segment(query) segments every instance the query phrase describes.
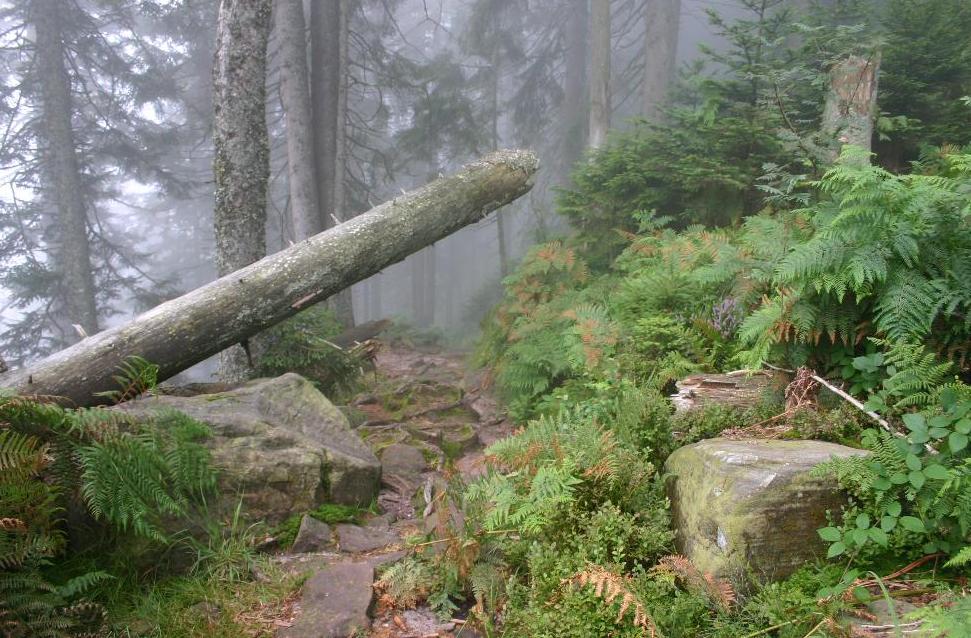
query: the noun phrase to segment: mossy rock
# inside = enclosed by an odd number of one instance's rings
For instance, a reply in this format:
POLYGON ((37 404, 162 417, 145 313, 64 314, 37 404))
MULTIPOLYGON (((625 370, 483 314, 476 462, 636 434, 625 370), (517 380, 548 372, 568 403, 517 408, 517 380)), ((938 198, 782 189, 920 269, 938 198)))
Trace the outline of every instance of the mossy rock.
POLYGON ((811 471, 818 464, 831 458, 867 454, 862 450, 816 441, 742 440, 710 439, 677 450, 669 456, 664 470, 670 475, 668 486, 678 549, 702 571, 730 581, 743 593, 754 581, 769 582, 784 579, 807 562, 825 556, 826 547, 815 530, 827 525, 827 511, 837 512, 846 501, 834 479, 812 475, 811 471))
POLYGON ((122 404, 116 408, 132 415, 152 418, 157 411, 176 410, 210 426, 213 435, 206 443, 219 474, 220 508, 230 512, 241 497, 248 517, 276 524, 294 514, 313 509, 324 501, 365 507, 376 497, 380 483, 380 462, 349 425, 346 417, 305 378, 291 373, 272 379, 260 379, 218 394, 200 394, 192 396, 153 396, 122 404))

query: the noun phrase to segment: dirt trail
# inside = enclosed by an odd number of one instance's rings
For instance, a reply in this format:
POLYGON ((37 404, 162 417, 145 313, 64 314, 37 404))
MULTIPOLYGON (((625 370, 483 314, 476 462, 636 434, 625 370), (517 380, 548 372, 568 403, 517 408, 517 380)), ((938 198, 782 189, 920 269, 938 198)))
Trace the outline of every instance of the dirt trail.
POLYGON ((344 638, 356 627, 371 625, 367 632, 352 635, 376 638, 468 638, 479 635, 459 622, 441 621, 427 608, 406 611, 386 610, 373 594, 372 584, 380 567, 408 555, 406 538, 427 532, 433 523, 422 516, 431 509, 426 502, 442 483, 446 466, 470 478, 484 471, 484 447, 510 434, 513 427, 505 420, 496 402, 482 386, 482 375, 468 372, 464 353, 425 351, 402 346, 386 346, 377 354, 375 375, 369 382, 369 390, 357 396, 350 410, 358 431, 382 461, 382 487, 378 500, 379 513, 358 525, 339 525, 327 532, 325 544, 316 552, 282 554, 276 559, 288 571, 308 574, 308 579, 290 618, 279 623, 278 638, 344 638))

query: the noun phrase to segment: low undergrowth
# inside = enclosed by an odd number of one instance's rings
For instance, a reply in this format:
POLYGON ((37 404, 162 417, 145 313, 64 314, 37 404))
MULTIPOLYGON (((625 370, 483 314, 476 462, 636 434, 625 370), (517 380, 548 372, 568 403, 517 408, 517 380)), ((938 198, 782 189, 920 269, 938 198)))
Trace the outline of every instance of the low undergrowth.
POLYGON ((820 181, 802 184, 798 205, 777 196, 768 210, 729 228, 672 228, 652 213, 630 214, 638 230, 620 232, 622 251, 606 266, 587 259, 592 248, 584 235, 535 247, 505 283, 505 297, 486 321, 476 357, 488 370, 520 433, 487 449, 488 474, 465 485, 456 483, 434 501, 440 523, 420 559, 425 589, 409 590, 404 575, 391 570, 384 578, 390 604, 409 605, 424 599, 447 615, 461 602, 472 602, 472 616, 491 636, 614 636, 793 637, 854 635, 850 619, 876 600, 917 600, 930 627, 958 626, 966 613, 971 545, 971 387, 964 385, 969 330, 964 266, 971 240, 966 223, 970 155, 942 156, 913 175, 899 176, 864 164, 851 149, 820 181), (820 439, 870 449, 872 455, 827 463, 816 471, 834 476, 851 500, 818 534, 828 544, 829 562, 806 566, 790 578, 742 595, 675 552, 662 470, 666 457, 680 446, 726 433, 735 436, 820 439), (869 415, 815 385, 798 398, 771 391, 748 408, 716 406, 675 415, 667 398, 675 381, 691 373, 759 369, 764 364, 820 375, 868 405, 869 415))

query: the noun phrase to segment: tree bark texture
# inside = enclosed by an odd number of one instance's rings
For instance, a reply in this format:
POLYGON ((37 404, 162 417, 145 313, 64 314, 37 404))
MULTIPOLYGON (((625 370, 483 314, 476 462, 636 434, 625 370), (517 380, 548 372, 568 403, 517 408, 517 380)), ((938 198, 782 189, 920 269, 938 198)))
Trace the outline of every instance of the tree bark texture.
POLYGON ((610 125, 611 111, 610 79, 611 71, 611 25, 610 0, 592 0, 591 6, 590 69, 590 88, 589 145, 592 149, 600 148, 605 142, 610 125))
POLYGON ((87 214, 72 124, 73 113, 70 78, 67 73, 61 21, 63 13, 56 0, 32 0, 30 15, 35 31, 35 62, 41 90, 43 153, 51 186, 43 191, 44 198, 56 207, 57 215, 53 240, 56 246, 53 262, 60 279, 56 312, 63 338, 70 344, 80 337, 70 324, 79 324, 89 336, 99 331, 95 288, 88 236, 87 214))
POLYGON ((316 181, 313 136, 315 129, 313 125, 307 51, 306 22, 302 0, 276 0, 274 9, 276 28, 280 45, 281 83, 281 99, 286 120, 287 161, 290 201, 290 216, 296 242, 302 241, 324 230, 318 196, 316 181))
POLYGON ((643 93, 644 107, 644 115, 647 120, 655 123, 660 122, 663 116, 663 110, 669 99, 670 87, 675 75, 680 22, 681 0, 647 0, 645 7, 645 67, 643 93))
POLYGON ((825 104, 823 116, 823 135, 825 141, 835 140, 836 144, 830 159, 835 160, 843 146, 850 145, 859 147, 869 152, 872 146, 873 127, 876 114, 880 59, 877 54, 868 58, 852 56, 834 66, 830 73, 830 88, 825 104))
POLYGON ((462 228, 478 220, 529 191, 539 164, 534 154, 524 151, 501 151, 463 168, 460 172, 385 203, 360 216, 148 311, 124 326, 106 330, 44 360, 0 377, 0 385, 22 394, 58 396, 66 404, 91 405, 99 401, 95 393, 118 388, 113 378, 121 364, 135 355, 159 365, 159 380, 164 380, 230 346, 244 340, 462 228))
MULTIPOLYGON (((214 131, 213 135, 215 192, 214 223, 217 272, 221 277, 263 258, 266 252, 266 201, 269 178, 269 144, 265 110, 267 47, 271 22, 271 0, 222 0, 219 9, 213 78, 214 131)), ((220 376, 229 382, 250 377, 252 358, 248 342, 247 348, 235 347, 223 353, 220 360, 220 376)))

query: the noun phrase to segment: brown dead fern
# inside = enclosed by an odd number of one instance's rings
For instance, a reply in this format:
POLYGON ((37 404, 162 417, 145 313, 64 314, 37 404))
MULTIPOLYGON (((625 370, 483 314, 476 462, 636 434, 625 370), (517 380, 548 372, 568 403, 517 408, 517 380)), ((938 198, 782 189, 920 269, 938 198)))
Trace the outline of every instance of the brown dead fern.
POLYGON ((717 578, 712 573, 703 573, 686 557, 682 555, 670 555, 661 559, 655 568, 656 572, 671 574, 690 592, 703 597, 708 600, 710 605, 725 612, 730 611, 736 600, 736 594, 731 584, 717 578))
POLYGON ((620 605, 616 620, 619 624, 630 614, 632 623, 642 630, 643 634, 652 638, 657 638, 659 634, 655 623, 643 604, 628 586, 629 578, 614 573, 598 565, 587 565, 589 566, 572 577, 562 581, 563 585, 578 585, 582 587, 593 587, 595 595, 609 604, 616 602, 620 605))

